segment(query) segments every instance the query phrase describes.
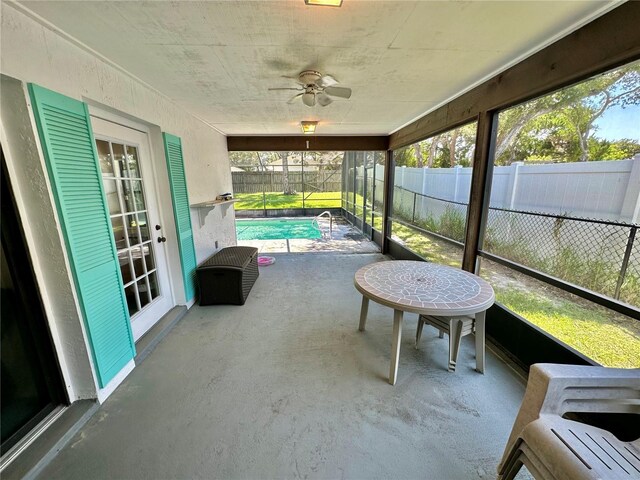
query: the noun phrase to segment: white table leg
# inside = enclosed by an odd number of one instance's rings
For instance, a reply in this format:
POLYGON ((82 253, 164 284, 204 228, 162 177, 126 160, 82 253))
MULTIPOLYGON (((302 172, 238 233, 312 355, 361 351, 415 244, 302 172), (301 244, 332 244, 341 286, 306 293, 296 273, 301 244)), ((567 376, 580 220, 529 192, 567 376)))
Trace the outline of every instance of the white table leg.
POLYGON ((476 362, 476 370, 481 373, 484 373, 485 365, 485 321, 486 311, 475 313, 475 325, 476 329, 475 334, 476 362))
POLYGON ((418 349, 419 344, 421 337, 423 329, 424 323, 422 316, 418 315, 418 322, 416 334, 416 339, 415 348, 418 349))
POLYGON ((448 371, 455 371, 457 363, 457 359, 460 348, 462 327, 463 323, 461 319, 457 318, 449 318, 449 360, 448 371))
POLYGON ((359 331, 364 331, 365 329, 366 317, 367 319, 368 311, 369 299, 363 295, 361 307, 361 310, 359 326, 359 331))
POLYGON ((400 349, 402 330, 403 310, 394 310, 394 319, 392 343, 391 360, 389 378, 389 382, 391 385, 395 385, 396 381, 398 366, 400 349))

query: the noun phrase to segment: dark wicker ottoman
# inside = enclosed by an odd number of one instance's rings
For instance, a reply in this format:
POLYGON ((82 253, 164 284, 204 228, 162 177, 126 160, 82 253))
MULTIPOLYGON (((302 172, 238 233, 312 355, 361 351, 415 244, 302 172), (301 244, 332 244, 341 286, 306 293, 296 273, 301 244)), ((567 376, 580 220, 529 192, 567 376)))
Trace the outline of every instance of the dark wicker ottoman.
POLYGON ((249 293, 259 274, 257 260, 258 248, 235 246, 224 248, 210 257, 197 267, 197 274, 200 290, 199 305, 228 304, 243 305, 249 293))

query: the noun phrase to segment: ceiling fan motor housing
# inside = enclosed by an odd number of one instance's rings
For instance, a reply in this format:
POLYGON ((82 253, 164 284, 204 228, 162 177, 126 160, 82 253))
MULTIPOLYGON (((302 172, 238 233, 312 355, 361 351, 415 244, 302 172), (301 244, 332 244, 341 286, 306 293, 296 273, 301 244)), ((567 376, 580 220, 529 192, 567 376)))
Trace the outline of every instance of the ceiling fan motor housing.
POLYGON ((299 74, 299 82, 304 85, 315 84, 322 76, 320 72, 312 70, 305 70, 299 74))

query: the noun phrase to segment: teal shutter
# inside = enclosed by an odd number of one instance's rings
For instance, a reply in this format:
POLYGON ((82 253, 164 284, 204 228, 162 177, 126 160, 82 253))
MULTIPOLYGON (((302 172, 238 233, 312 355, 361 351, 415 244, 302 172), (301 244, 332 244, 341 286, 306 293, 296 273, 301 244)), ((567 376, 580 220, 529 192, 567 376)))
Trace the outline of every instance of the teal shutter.
POLYGON ((180 138, 167 133, 163 133, 164 143, 175 219, 185 292, 187 302, 195 297, 196 289, 196 258, 193 237, 188 196, 181 143, 180 138))
POLYGON ((100 387, 104 387, 135 355, 135 349, 114 240, 87 106, 81 102, 30 83, 29 88, 35 117, 59 216, 78 297, 91 347, 100 387))

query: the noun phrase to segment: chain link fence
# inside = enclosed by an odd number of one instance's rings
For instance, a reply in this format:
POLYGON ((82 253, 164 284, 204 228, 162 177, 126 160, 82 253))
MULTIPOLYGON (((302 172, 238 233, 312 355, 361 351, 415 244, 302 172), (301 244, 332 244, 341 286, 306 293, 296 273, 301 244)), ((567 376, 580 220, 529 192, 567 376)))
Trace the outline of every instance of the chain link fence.
POLYGON ((393 197, 393 220, 398 220, 415 225, 423 229, 437 234, 459 243, 464 243, 467 210, 467 203, 455 202, 434 197, 407 190, 401 187, 395 186, 393 197))
MULTIPOLYGON (((533 212, 528 212, 497 208, 489 208, 482 250, 585 288, 636 306, 640 305, 640 242, 637 236, 639 225, 533 212)), ((396 186, 394 190, 393 205, 394 220, 413 225, 456 242, 464 242, 467 204, 449 201, 407 190, 396 186)))

